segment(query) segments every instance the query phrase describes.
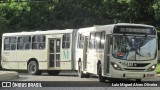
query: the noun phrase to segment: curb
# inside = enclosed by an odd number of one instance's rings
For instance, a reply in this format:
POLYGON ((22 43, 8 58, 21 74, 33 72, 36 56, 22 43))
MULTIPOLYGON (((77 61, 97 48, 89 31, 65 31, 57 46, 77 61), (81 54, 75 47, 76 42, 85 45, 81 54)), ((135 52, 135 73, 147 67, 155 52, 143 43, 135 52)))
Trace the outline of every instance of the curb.
POLYGON ((15 79, 19 78, 19 76, 18 72, 12 71, 0 71, 0 81, 4 80, 8 80, 15 79))

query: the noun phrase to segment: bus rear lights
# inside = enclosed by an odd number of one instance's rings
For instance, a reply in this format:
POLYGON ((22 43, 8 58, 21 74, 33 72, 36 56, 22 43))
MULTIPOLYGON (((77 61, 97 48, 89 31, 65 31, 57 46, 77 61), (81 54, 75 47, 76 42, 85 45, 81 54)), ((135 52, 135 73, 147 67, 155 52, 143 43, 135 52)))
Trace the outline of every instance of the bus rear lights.
POLYGON ((119 65, 114 62, 111 62, 111 64, 115 70, 118 70, 123 71, 123 70, 119 65))
POLYGON ((153 65, 146 70, 148 71, 154 71, 156 67, 156 64, 153 65))

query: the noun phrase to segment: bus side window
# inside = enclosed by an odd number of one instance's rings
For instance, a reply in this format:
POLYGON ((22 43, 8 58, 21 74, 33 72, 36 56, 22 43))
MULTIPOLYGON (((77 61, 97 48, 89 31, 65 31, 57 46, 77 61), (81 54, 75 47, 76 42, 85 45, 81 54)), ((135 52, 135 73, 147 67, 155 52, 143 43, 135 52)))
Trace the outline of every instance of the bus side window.
POLYGON ((100 49, 104 49, 105 37, 105 31, 102 31, 101 34, 100 45, 100 49))
POLYGON ((25 36, 27 37, 23 37, 24 47, 24 49, 30 49, 31 47, 31 37, 29 36, 25 36))
POLYGON ((23 49, 24 44, 23 41, 23 37, 18 37, 17 46, 18 51, 19 50, 23 49))
POLYGON ((45 49, 45 36, 40 36, 39 45, 39 49, 45 49))
POLYGON ((62 48, 66 48, 64 49, 70 48, 70 34, 67 34, 63 35, 63 37, 62 48))
POLYGON ((84 36, 81 34, 79 34, 78 37, 78 48, 81 48, 82 49, 84 45, 84 36))
POLYGON ((4 50, 16 50, 16 37, 6 37, 4 40, 4 50))
POLYGON ((38 42, 37 37, 38 36, 33 36, 32 39, 32 49, 38 49, 38 45, 37 40, 38 42))
POLYGON ((95 44, 94 42, 95 46, 94 44, 96 50, 97 49, 99 48, 100 40, 100 35, 101 33, 100 32, 96 32, 95 39, 95 44))
POLYGON ((5 37, 4 42, 4 50, 10 50, 9 37, 5 37))
POLYGON ((9 43, 10 43, 11 50, 16 50, 16 42, 17 38, 15 37, 10 37, 9 43))
POLYGON ((45 36, 33 36, 32 39, 32 49, 45 49, 45 36))
POLYGON ((95 39, 94 41, 95 37, 95 33, 91 33, 90 35, 89 44, 89 48, 92 49, 94 48, 94 45, 95 41, 94 43, 95 39))

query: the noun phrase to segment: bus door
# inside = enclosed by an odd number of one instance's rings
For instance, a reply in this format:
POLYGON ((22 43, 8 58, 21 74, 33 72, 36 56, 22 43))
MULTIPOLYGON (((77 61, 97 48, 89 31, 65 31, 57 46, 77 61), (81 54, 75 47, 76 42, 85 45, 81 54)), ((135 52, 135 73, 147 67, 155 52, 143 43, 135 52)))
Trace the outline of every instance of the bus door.
POLYGON ((106 39, 104 40, 106 40, 105 47, 105 51, 104 64, 104 74, 105 74, 109 75, 110 63, 110 51, 111 45, 110 47, 112 40, 110 39, 112 39, 111 35, 106 35, 106 39))
POLYGON ((61 39, 59 38, 52 38, 54 39, 49 39, 49 66, 52 67, 60 67, 60 53, 61 39))
POLYGON ((84 48, 83 53, 83 69, 86 70, 87 70, 87 56, 88 44, 88 37, 85 36, 84 42, 84 46, 83 50, 84 48))

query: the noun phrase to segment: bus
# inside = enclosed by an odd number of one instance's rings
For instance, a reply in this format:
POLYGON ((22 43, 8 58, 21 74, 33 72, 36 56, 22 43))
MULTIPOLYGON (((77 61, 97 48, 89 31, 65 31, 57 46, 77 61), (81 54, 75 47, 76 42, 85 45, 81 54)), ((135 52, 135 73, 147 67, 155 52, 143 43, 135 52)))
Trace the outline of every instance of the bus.
POLYGON ((119 78, 136 79, 136 81, 140 81, 144 78, 155 78, 156 74, 155 70, 158 58, 157 35, 156 29, 151 25, 120 23, 117 24, 103 25, 96 25, 92 27, 83 28, 77 29, 53 30, 41 31, 23 32, 11 33, 4 33, 2 37, 1 62, 2 68, 12 70, 28 70, 28 73, 34 75, 40 75, 43 71, 47 71, 48 75, 57 75, 63 70, 77 71, 80 78, 88 77, 92 74, 98 76, 100 83, 104 81, 111 78, 119 78))
POLYGON ((1 58, 1 62, 2 68, 12 70, 28 70, 28 73, 34 75, 38 75, 42 74, 42 71, 48 71, 46 72, 50 75, 57 75, 59 74, 61 70, 73 70, 75 67, 75 63, 74 59, 75 53, 75 47, 74 43, 76 42, 76 38, 75 38, 77 35, 76 30, 72 29, 67 29, 65 30, 56 30, 40 31, 24 32, 8 33, 4 33, 2 37, 2 41, 1 58))
POLYGON ((80 28, 77 33, 77 37, 76 62, 76 70, 78 70, 78 74, 80 78, 89 77, 89 75, 93 74, 98 76, 100 82, 103 82, 108 79, 109 80, 112 78, 130 79, 134 79, 139 82, 143 79, 150 78, 155 78, 156 76, 155 68, 156 68, 158 56, 157 37, 157 32, 154 26, 141 24, 119 23, 117 24, 103 25, 90 27, 86 28, 80 28))

